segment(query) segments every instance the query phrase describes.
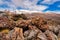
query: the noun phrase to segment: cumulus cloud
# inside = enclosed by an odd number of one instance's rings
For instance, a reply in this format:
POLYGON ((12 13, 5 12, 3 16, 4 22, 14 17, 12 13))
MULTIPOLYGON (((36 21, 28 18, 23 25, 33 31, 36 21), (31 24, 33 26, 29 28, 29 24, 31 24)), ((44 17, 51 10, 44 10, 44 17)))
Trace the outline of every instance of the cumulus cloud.
POLYGON ((39 5, 36 5, 38 1, 39 0, 32 0, 34 1, 28 0, 12 0, 13 4, 18 7, 21 7, 25 9, 33 10, 37 10, 42 11, 46 9, 47 7, 48 6, 41 5, 37 6, 39 5))
POLYGON ((38 11, 42 11, 46 9, 47 8, 49 7, 42 5, 37 6, 39 5, 36 5, 38 1, 39 0, 32 0, 34 1, 30 0, 10 0, 13 2, 3 2, 3 0, 1 0, 0 4, 2 2, 8 5, 10 8, 14 10, 15 9, 18 7, 20 7, 24 9, 34 10, 38 11))

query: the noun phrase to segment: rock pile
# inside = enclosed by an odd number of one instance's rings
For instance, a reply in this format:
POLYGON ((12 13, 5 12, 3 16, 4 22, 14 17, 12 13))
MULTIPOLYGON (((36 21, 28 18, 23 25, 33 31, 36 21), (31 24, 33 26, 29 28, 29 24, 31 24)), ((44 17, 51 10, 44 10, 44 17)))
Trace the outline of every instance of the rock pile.
MULTIPOLYGON (((9 13, 7 14, 7 13, 4 13, 3 15, 0 16, 0 40, 60 40, 60 25, 57 24, 57 25, 55 25, 57 23, 53 24, 53 21, 51 25, 48 19, 46 19, 42 17, 34 17, 34 18, 29 19, 24 14, 21 15, 21 14, 10 14, 9 13), (53 25, 52 25, 53 24, 53 25)), ((50 21, 52 21, 51 19, 50 21)))

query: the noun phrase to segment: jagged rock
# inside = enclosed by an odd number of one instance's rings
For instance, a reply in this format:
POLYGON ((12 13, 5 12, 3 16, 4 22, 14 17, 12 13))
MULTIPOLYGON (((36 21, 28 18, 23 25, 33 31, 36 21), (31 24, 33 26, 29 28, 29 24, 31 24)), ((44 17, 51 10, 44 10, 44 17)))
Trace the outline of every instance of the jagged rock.
POLYGON ((45 33, 47 37, 48 40, 58 40, 57 36, 51 31, 47 30, 45 33))
POLYGON ((8 39, 9 35, 7 38, 7 34, 3 33, 5 32, 0 32, 0 40, 11 40, 10 38, 8 39))
POLYGON ((14 25, 14 21, 10 21, 7 17, 0 17, 0 28, 13 28, 15 24, 14 25))
POLYGON ((43 32, 34 26, 30 25, 29 26, 30 29, 24 32, 24 34, 25 40, 47 40, 47 38, 45 34, 43 33, 41 33, 43 32))
POLYGON ((34 27, 24 32, 24 34, 25 40, 35 40, 36 36, 39 31, 36 27, 32 26, 30 27, 34 27))
POLYGON ((19 28, 15 27, 14 29, 9 32, 7 36, 9 38, 7 39, 16 40, 24 40, 23 33, 23 32, 22 28, 19 28))
POLYGON ((23 28, 23 30, 28 30, 28 26, 31 24, 31 20, 19 20, 16 22, 16 26, 21 27, 19 28, 23 28))
POLYGON ((48 29, 47 21, 45 19, 38 17, 39 18, 32 19, 32 24, 35 25, 36 25, 36 27, 44 31, 48 29))
POLYGON ((60 25, 54 26, 56 25, 51 25, 53 26, 49 26, 49 30, 53 32, 57 35, 60 29, 60 25))
POLYGON ((58 40, 60 40, 60 29, 58 35, 58 40))
POLYGON ((23 33, 23 32, 22 28, 18 28, 16 27, 7 34, 3 33, 0 33, 0 40, 24 40, 23 33))
POLYGON ((39 38, 41 40, 48 40, 45 34, 40 31, 39 32, 37 36, 37 40, 39 38))

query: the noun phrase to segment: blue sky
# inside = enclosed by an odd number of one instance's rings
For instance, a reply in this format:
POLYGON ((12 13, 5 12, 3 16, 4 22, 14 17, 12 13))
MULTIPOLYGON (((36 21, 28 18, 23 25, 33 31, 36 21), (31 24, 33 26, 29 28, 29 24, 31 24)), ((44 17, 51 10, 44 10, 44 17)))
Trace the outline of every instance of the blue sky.
POLYGON ((35 11, 48 12, 55 12, 60 13, 60 0, 0 0, 0 10, 6 9, 11 10, 17 10, 15 9, 19 10, 23 9, 24 10, 30 10, 35 11))

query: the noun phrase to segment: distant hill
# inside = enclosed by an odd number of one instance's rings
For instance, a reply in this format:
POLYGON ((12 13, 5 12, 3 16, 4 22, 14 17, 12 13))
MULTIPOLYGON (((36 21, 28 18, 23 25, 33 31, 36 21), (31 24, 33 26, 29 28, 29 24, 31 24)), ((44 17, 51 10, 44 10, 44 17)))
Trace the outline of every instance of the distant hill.
POLYGON ((44 18, 53 20, 59 23, 60 23, 60 14, 52 13, 34 13, 30 14, 25 14, 26 16, 30 18, 36 16, 44 17, 44 18))

